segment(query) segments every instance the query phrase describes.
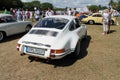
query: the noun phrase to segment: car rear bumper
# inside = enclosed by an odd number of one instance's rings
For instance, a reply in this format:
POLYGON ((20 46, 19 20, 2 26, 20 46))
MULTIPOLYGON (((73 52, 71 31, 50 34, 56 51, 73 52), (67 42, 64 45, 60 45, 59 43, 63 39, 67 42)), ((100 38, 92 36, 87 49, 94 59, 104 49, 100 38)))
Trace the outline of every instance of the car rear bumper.
MULTIPOLYGON (((46 53, 43 55, 36 54, 32 53, 28 53, 24 51, 20 51, 21 54, 23 54, 23 53, 27 55, 40 58, 45 59, 60 59, 73 52, 75 51, 73 50, 67 50, 69 51, 65 51, 64 53, 56 54, 52 55, 54 56, 49 55, 52 53, 46 53)), ((49 52, 50 52, 50 51, 49 50, 49 52)))

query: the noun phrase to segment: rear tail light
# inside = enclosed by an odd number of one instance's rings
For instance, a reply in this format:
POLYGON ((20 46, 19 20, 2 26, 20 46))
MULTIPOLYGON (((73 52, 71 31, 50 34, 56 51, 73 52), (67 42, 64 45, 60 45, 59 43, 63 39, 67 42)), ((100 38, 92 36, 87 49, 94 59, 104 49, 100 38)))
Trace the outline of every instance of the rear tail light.
POLYGON ((65 50, 65 49, 56 50, 52 49, 51 48, 51 52, 50 57, 55 57, 55 54, 60 54, 66 51, 65 50))
POLYGON ((17 44, 17 49, 19 52, 20 45, 21 44, 17 44))
POLYGON ((55 50, 57 55, 58 54, 65 52, 65 49, 60 49, 62 50, 55 50))

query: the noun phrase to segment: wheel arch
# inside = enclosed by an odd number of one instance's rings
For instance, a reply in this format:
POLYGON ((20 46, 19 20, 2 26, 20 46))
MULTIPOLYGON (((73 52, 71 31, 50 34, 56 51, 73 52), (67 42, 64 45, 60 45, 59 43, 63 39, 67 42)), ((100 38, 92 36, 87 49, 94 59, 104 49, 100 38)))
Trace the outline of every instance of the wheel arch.
POLYGON ((77 44, 80 39, 77 35, 76 37, 72 38, 70 46, 72 50, 73 48, 75 50, 77 44))
POLYGON ((0 30, 0 32, 3 32, 4 36, 7 36, 7 33, 4 31, 0 30))
POLYGON ((31 24, 27 24, 26 28, 28 26, 30 26, 32 29, 32 25, 31 24))
POLYGON ((115 24, 114 20, 110 20, 110 24, 113 25, 115 24))
POLYGON ((93 21, 93 25, 95 22, 95 21, 91 19, 89 20, 88 20, 89 25, 90 23, 89 22, 92 21, 93 21))
POLYGON ((32 26, 31 24, 27 24, 25 29, 25 33, 26 32, 30 31, 26 29, 28 28, 29 29, 30 28, 31 30, 32 26))

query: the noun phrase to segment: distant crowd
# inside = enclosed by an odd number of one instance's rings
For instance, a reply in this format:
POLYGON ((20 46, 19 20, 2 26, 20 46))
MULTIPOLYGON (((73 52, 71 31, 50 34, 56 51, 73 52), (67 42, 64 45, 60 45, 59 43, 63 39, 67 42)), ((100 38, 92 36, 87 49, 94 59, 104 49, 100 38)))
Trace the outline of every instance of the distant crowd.
POLYGON ((55 12, 49 8, 47 9, 49 10, 44 10, 40 11, 42 10, 36 8, 35 11, 29 11, 27 8, 26 10, 22 9, 15 9, 11 8, 9 12, 6 8, 3 13, 6 14, 10 14, 14 16, 17 20, 22 21, 20 20, 24 21, 30 19, 33 21, 34 18, 37 22, 40 18, 47 16, 50 16, 55 14, 55 12))
MULTIPOLYGON (((41 10, 37 8, 33 11, 29 11, 27 8, 26 10, 19 8, 21 9, 16 9, 10 8, 9 12, 6 8, 3 13, 6 14, 10 14, 14 16, 17 20, 22 20, 23 21, 31 19, 33 21, 35 19, 37 21, 41 18, 53 15, 57 15, 57 14, 64 15, 75 16, 80 19, 84 18, 84 15, 85 13, 78 12, 76 9, 77 8, 71 9, 71 8, 65 11, 64 10, 62 14, 61 13, 57 13, 57 12, 49 8, 46 10, 41 10)), ((93 13, 88 13, 91 14, 93 13)))
MULTIPOLYGON (((87 12, 79 12, 75 9, 77 8, 72 8, 74 9, 70 8, 69 9, 65 11, 64 10, 62 14, 58 13, 57 12, 52 10, 53 9, 48 8, 47 10, 41 10, 37 8, 33 11, 29 11, 27 8, 26 10, 19 8, 21 9, 16 9, 10 8, 10 12, 9 10, 8 12, 6 8, 3 13, 6 14, 10 14, 14 16, 17 20, 21 20, 24 21, 30 19, 33 21, 35 19, 37 21, 41 18, 49 16, 58 14, 63 15, 76 16, 76 18, 78 18, 80 20, 86 17, 85 15, 92 15, 92 13, 95 13, 91 11, 87 12)), ((116 16, 116 13, 114 12, 113 16, 116 16)))

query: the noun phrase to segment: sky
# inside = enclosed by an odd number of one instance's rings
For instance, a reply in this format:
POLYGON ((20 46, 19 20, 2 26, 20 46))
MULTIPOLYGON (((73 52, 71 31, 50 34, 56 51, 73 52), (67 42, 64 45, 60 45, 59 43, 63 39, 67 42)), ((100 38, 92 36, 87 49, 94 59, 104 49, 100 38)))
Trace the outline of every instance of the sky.
MULTIPOLYGON (((52 3, 54 7, 61 8, 70 7, 74 8, 75 7, 79 8, 77 7, 86 7, 88 5, 97 5, 108 6, 108 3, 111 1, 109 0, 37 0, 40 1, 42 3, 47 2, 52 3)), ((24 2, 30 2, 34 0, 32 0, 21 0, 24 2)), ((117 0, 112 0, 115 1, 117 0)))

